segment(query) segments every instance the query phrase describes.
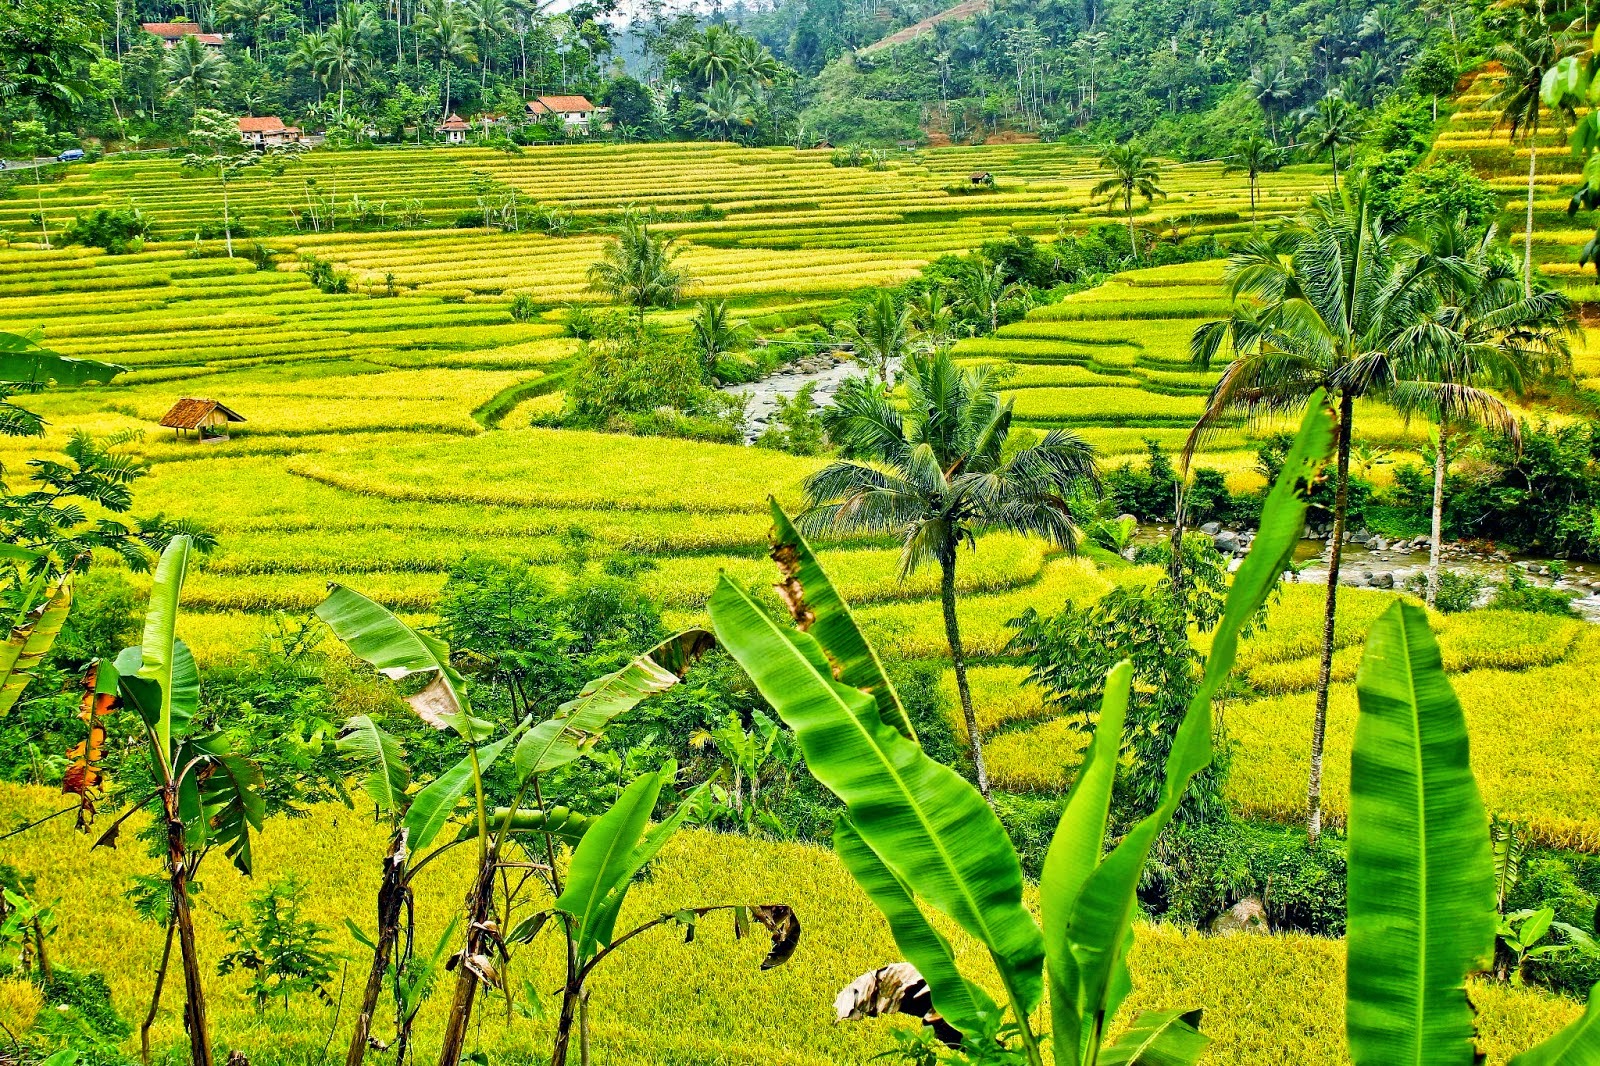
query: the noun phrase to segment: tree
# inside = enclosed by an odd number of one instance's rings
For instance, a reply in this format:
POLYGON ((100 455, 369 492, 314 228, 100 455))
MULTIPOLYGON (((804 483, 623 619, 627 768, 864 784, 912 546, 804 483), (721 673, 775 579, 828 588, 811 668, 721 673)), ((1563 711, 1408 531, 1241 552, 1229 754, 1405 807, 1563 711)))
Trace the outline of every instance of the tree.
POLYGON ((911 339, 911 307, 898 305, 892 292, 880 288, 854 319, 842 324, 841 330, 852 346, 855 359, 876 375, 879 383, 887 389, 892 369, 909 352, 911 339))
POLYGON ((1258 66, 1253 68, 1247 81, 1248 90, 1261 108, 1268 122, 1271 139, 1276 142, 1277 128, 1276 124, 1279 108, 1293 95, 1287 70, 1283 67, 1271 68, 1258 66))
POLYGON ((998 330, 1000 317, 1006 301, 1017 297, 1022 291, 1016 284, 1007 284, 1002 266, 978 258, 961 276, 958 300, 964 312, 975 321, 975 331, 992 333, 998 330))
POLYGON ((0 95, 33 102, 43 114, 65 122, 92 91, 87 75, 90 64, 102 54, 98 44, 105 27, 97 6, 76 0, 10 0, 0 21, 0 95))
POLYGON ((322 36, 319 52, 322 69, 329 80, 338 79, 338 114, 342 119, 344 115, 346 81, 356 81, 367 60, 371 39, 377 28, 369 11, 355 3, 346 1, 339 9, 339 17, 322 36))
POLYGON ((616 235, 602 251, 602 259, 589 267, 588 274, 590 289, 609 294, 616 302, 629 305, 636 311, 638 327, 642 329, 645 311, 651 307, 671 307, 676 305, 692 279, 687 270, 675 264, 682 251, 673 238, 654 235, 639 215, 630 210, 625 216, 616 235))
POLYGON ((1228 157, 1223 174, 1243 173, 1247 175, 1251 203, 1252 225, 1257 222, 1257 197, 1260 179, 1263 173, 1276 167, 1279 157, 1279 150, 1269 142, 1256 135, 1251 135, 1236 144, 1232 155, 1228 157))
POLYGON ((38 157, 48 154, 52 140, 44 123, 32 119, 15 123, 13 140, 26 146, 33 164, 36 192, 36 204, 43 247, 47 250, 52 247, 42 200, 42 165, 38 157))
POLYGON ((1122 198, 1126 216, 1132 256, 1136 265, 1138 261, 1138 243, 1133 221, 1133 199, 1136 194, 1148 203, 1158 196, 1165 197, 1165 193, 1156 183, 1160 173, 1159 163, 1134 142, 1121 145, 1111 145, 1104 149, 1098 163, 1101 170, 1109 172, 1109 176, 1091 189, 1090 196, 1091 200, 1104 196, 1122 198))
POLYGON ((709 130, 716 130, 725 138, 733 137, 735 128, 751 126, 755 121, 755 103, 744 90, 729 80, 707 89, 702 98, 695 103, 694 110, 698 121, 709 130))
POLYGON ((1529 162, 1524 241, 1524 294, 1531 297, 1533 292, 1531 247, 1534 218, 1534 200, 1537 166, 1537 141, 1541 118, 1541 85, 1546 72, 1562 58, 1563 50, 1542 11, 1536 14, 1527 14, 1517 20, 1515 36, 1496 45, 1491 54, 1503 67, 1504 72, 1500 88, 1484 102, 1484 108, 1497 112, 1496 125, 1506 127, 1511 141, 1523 140, 1529 151, 1529 162))
POLYGON ((486 85, 490 58, 497 38, 507 30, 509 11, 506 0, 469 0, 465 7, 467 20, 480 56, 480 87, 486 85))
POLYGON ((940 348, 949 343, 952 337, 954 325, 954 315, 943 290, 936 286, 930 285, 908 299, 907 305, 911 313, 912 324, 926 339, 926 343, 934 348, 940 348))
POLYGON ((214 174, 221 184, 225 239, 228 257, 234 256, 231 238, 231 213, 228 188, 230 179, 259 161, 260 157, 255 151, 242 143, 236 122, 220 111, 206 108, 197 110, 187 139, 192 150, 184 158, 184 167, 192 171, 214 174))
POLYGON ((224 0, 217 10, 217 18, 222 22, 246 29, 257 60, 261 60, 261 51, 263 43, 263 26, 279 14, 279 0, 224 0))
POLYGON ((441 114, 449 115, 451 100, 451 73, 455 62, 470 63, 477 61, 477 53, 456 7, 442 0, 432 4, 418 21, 420 31, 425 35, 429 48, 438 63, 444 92, 441 114))
POLYGON ((882 389, 843 390, 828 418, 830 437, 855 458, 837 460, 805 481, 807 506, 800 527, 818 533, 893 533, 902 537, 900 567, 903 577, 928 562, 939 565, 945 630, 980 791, 988 798, 989 781, 971 695, 956 607, 956 566, 961 543, 976 545, 979 532, 1001 530, 1041 536, 1064 550, 1075 552, 1079 537, 1067 500, 1099 485, 1094 450, 1077 436, 1053 429, 1037 444, 1008 449, 1013 401, 1002 400, 985 368, 963 367, 942 351, 909 356, 901 375, 909 394, 904 414, 882 389))
POLYGON ((221 87, 226 76, 226 64, 222 57, 202 44, 196 35, 186 35, 167 53, 166 68, 170 86, 169 95, 187 98, 192 113, 198 111, 206 100, 221 87))
POLYGON ((1520 437, 1515 414, 1485 385, 1520 393, 1528 381, 1552 376, 1569 368, 1570 301, 1562 292, 1542 286, 1532 297, 1524 297, 1514 262, 1495 244, 1495 226, 1473 231, 1464 214, 1429 219, 1419 250, 1432 276, 1424 316, 1397 346, 1399 380, 1389 387, 1389 401, 1401 411, 1423 413, 1437 425, 1429 566, 1425 593, 1427 605, 1433 607, 1437 596, 1445 483, 1451 432, 1463 424, 1477 423, 1514 438, 1520 437))
POLYGON ((1355 144, 1360 134, 1363 124, 1357 109, 1338 92, 1330 92, 1317 102, 1315 106, 1303 112, 1307 120, 1305 134, 1307 147, 1313 158, 1320 157, 1324 152, 1331 153, 1335 191, 1339 186, 1339 148, 1355 144))
POLYGON ((724 25, 715 23, 708 26, 700 36, 691 40, 685 51, 684 60, 690 73, 706 83, 708 89, 715 89, 719 77, 724 79, 739 66, 737 32, 724 25))
POLYGON ((690 323, 692 331, 704 357, 707 377, 714 378, 718 358, 722 355, 735 350, 742 345, 749 333, 748 323, 741 321, 731 321, 726 300, 706 300, 697 305, 695 314, 690 323))
POLYGON ((1225 341, 1233 353, 1187 443, 1189 458, 1203 438, 1233 414, 1274 415, 1300 409, 1314 396, 1327 395, 1337 406, 1337 474, 1308 790, 1307 834, 1314 840, 1321 832, 1321 776, 1340 569, 1349 489, 1349 464, 1355 400, 1371 394, 1381 398, 1384 389, 1402 376, 1395 366, 1395 347, 1424 314, 1428 268, 1414 258, 1401 259, 1397 240, 1370 205, 1364 187, 1341 195, 1320 195, 1297 218, 1271 235, 1249 237, 1230 257, 1226 273, 1231 296, 1251 301, 1237 304, 1229 318, 1200 325, 1191 339, 1191 355, 1196 366, 1208 369, 1225 341))

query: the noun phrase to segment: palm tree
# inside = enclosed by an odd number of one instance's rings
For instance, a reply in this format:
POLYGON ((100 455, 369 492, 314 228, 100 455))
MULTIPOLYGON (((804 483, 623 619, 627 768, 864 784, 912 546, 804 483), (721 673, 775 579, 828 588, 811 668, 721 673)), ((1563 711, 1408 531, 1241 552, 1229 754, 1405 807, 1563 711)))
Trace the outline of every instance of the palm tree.
POLYGON ((754 121, 754 103, 744 91, 728 80, 709 88, 695 105, 695 111, 698 119, 705 127, 720 130, 723 137, 730 137, 733 127, 751 125, 754 121))
POLYGON ((1544 74, 1560 59, 1564 51, 1549 24, 1541 13, 1520 18, 1514 37, 1495 46, 1491 54, 1505 69, 1500 88, 1484 102, 1484 108, 1498 112, 1495 125, 1507 127, 1511 142, 1522 139, 1528 147, 1529 162, 1524 243, 1524 296, 1532 297, 1533 289, 1531 255, 1537 163, 1536 145, 1541 119, 1541 85, 1544 74))
POLYGON ((717 361, 720 356, 741 346, 749 331, 747 322, 741 321, 731 321, 726 300, 706 300, 697 305, 695 314, 690 323, 692 331, 705 359, 705 366, 708 377, 714 374, 717 361))
POLYGON ((1308 120, 1306 128, 1307 145, 1314 159, 1326 152, 1331 153, 1335 191, 1339 186, 1338 148, 1353 145, 1360 135, 1362 123, 1358 112, 1338 91, 1327 93, 1313 108, 1306 109, 1303 113, 1308 120))
POLYGON ((261 56, 262 26, 279 14, 278 0, 223 0, 217 11, 217 18, 226 23, 248 28, 255 56, 259 60, 261 56))
POLYGON ((1249 92, 1261 108, 1269 126, 1269 133, 1275 144, 1277 135, 1276 120, 1279 107, 1293 95, 1287 69, 1281 66, 1275 69, 1257 66, 1253 68, 1247 82, 1249 92))
POLYGON ((977 319, 980 328, 992 333, 998 330, 1000 314, 1006 301, 1021 293, 1020 286, 1006 283, 1004 272, 1000 265, 980 261, 963 274, 960 301, 967 314, 977 319))
POLYGON ((1438 426, 1432 507, 1430 560, 1427 574, 1426 603, 1433 607, 1437 597, 1445 481, 1451 431, 1473 422, 1516 438, 1520 430, 1513 412, 1495 394, 1479 386, 1493 386, 1519 394, 1529 379, 1546 378, 1571 369, 1567 333, 1572 329, 1569 298, 1545 286, 1525 297, 1514 259, 1495 244, 1496 227, 1472 231, 1463 215, 1429 219, 1419 241, 1419 254, 1426 259, 1431 275, 1428 311, 1398 347, 1397 371, 1403 379, 1390 386, 1388 401, 1403 412, 1424 414, 1438 426))
POLYGON ((1247 173, 1253 226, 1257 220, 1257 193, 1262 173, 1275 167, 1278 161, 1279 151, 1273 144, 1253 134, 1236 144, 1233 154, 1229 158, 1222 173, 1247 173))
POLYGON ((674 307, 691 281, 690 273, 674 264, 683 251, 673 238, 654 235, 636 213, 629 211, 624 218, 617 235, 603 250, 601 260, 589 267, 588 274, 591 289, 609 294, 616 302, 630 305, 636 311, 638 326, 642 330, 645 311, 651 307, 674 307))
POLYGON ((720 24, 714 24, 707 27, 701 36, 690 41, 686 48, 685 60, 690 73, 706 81, 708 89, 715 89, 719 76, 725 78, 740 65, 737 53, 737 34, 720 24))
POLYGON ((477 54, 456 8, 443 0, 432 4, 419 20, 419 27, 439 65, 440 75, 444 81, 444 96, 441 115, 450 114, 451 92, 451 73, 455 62, 469 63, 477 61, 477 54))
POLYGON ((221 57, 203 45, 195 35, 183 36, 169 53, 166 64, 171 96, 187 98, 192 114, 223 84, 227 66, 221 57))
POLYGON ((766 46, 753 37, 739 35, 734 46, 734 57, 737 72, 750 82, 768 89, 786 73, 787 69, 766 46))
POLYGON ((322 33, 313 33, 301 36, 296 42, 287 59, 289 69, 305 72, 319 87, 319 95, 326 82, 324 75, 324 61, 325 51, 322 33))
POLYGON ((1105 148, 1098 163, 1099 167, 1110 174, 1090 191, 1091 201, 1102 196, 1119 196, 1123 199, 1133 259, 1138 262, 1138 250, 1132 212, 1132 202, 1135 195, 1139 195, 1148 203, 1158 196, 1165 197, 1166 193, 1155 184, 1160 174, 1159 163, 1133 141, 1123 145, 1111 145, 1105 148))
POLYGON ((931 285, 908 299, 907 305, 910 311, 913 326, 924 335, 929 346, 935 349, 941 348, 948 344, 953 332, 954 316, 942 289, 931 285))
POLYGON ((337 78, 339 90, 338 103, 338 116, 343 119, 346 81, 355 81, 367 59, 368 46, 375 27, 369 12, 353 3, 346 3, 341 7, 339 17, 322 36, 320 55, 322 68, 329 82, 337 78))
POLYGON ((807 508, 801 518, 801 528, 813 532, 891 532, 902 536, 901 575, 908 575, 928 561, 939 564, 945 629, 980 792, 989 797, 989 782, 970 691, 956 607, 956 553, 963 542, 976 546, 977 534, 990 529, 1042 536, 1067 551, 1075 551, 1079 537, 1067 500, 1087 487, 1099 487, 1093 448, 1072 434, 1054 429, 1037 444, 1014 451, 1007 448, 1013 402, 1001 400, 985 369, 959 366, 946 351, 912 355, 902 376, 910 397, 903 413, 883 389, 842 390, 829 421, 830 436, 855 458, 837 460, 805 481, 807 508))
POLYGON ((492 49, 496 38, 507 29, 509 12, 506 0, 470 0, 466 6, 466 19, 476 41, 481 58, 480 86, 486 85, 487 70, 492 49))
POLYGON ((1354 194, 1319 195, 1299 217, 1270 235, 1252 236, 1237 247, 1226 270, 1231 296, 1250 300, 1236 304, 1230 318, 1201 325, 1191 338, 1191 357, 1199 368, 1209 368, 1225 340, 1233 353, 1186 445, 1186 463, 1202 439, 1230 415, 1271 416, 1295 411, 1321 389, 1337 408, 1337 475, 1308 790, 1307 835, 1314 840, 1321 830, 1321 776, 1340 567, 1348 501, 1349 464, 1355 400, 1368 395, 1378 395, 1399 376, 1393 368, 1394 348, 1423 315, 1428 270, 1416 257, 1400 258, 1398 244, 1360 187, 1354 194))
POLYGON ((843 324, 842 331, 851 342, 856 360, 875 373, 880 384, 888 386, 891 370, 909 353, 911 338, 911 307, 898 306, 891 291, 879 289, 854 320, 843 324))

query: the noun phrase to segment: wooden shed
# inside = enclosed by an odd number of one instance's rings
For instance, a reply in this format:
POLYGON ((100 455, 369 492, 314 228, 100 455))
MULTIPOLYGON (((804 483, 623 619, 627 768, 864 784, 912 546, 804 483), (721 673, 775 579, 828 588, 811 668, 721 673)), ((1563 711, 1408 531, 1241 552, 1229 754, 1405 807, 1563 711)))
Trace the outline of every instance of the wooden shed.
POLYGON ((162 419, 160 426, 175 429, 175 435, 180 437, 192 430, 200 440, 226 440, 228 436, 226 429, 228 423, 247 421, 244 417, 216 400, 192 398, 183 398, 176 402, 162 419))

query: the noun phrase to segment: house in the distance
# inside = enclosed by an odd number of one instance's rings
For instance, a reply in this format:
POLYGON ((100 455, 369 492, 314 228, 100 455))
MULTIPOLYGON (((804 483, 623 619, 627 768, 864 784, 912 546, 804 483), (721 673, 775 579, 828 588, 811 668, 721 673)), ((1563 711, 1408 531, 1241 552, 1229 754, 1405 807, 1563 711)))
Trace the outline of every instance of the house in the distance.
POLYGON ((587 131, 590 118, 604 111, 581 95, 541 95, 526 103, 528 116, 532 121, 541 121, 550 116, 558 117, 569 131, 587 131))
POLYGON ((192 398, 184 398, 177 401, 159 423, 162 427, 175 429, 175 436, 181 437, 188 432, 194 432, 200 441, 228 440, 227 423, 247 421, 244 417, 216 400, 192 398))
POLYGON ((223 47, 224 39, 221 35, 202 32, 199 23, 181 22, 177 23, 142 23, 142 30, 161 39, 164 47, 169 49, 175 46, 183 37, 190 36, 196 37, 202 45, 214 50, 219 50, 223 47))
POLYGON ((248 116, 237 119, 242 143, 260 149, 298 142, 302 140, 301 128, 285 125, 278 116, 248 116))
POLYGON ((456 145, 465 143, 467 133, 471 129, 470 125, 456 114, 452 112, 445 121, 436 128, 436 134, 443 134, 449 144, 456 145))

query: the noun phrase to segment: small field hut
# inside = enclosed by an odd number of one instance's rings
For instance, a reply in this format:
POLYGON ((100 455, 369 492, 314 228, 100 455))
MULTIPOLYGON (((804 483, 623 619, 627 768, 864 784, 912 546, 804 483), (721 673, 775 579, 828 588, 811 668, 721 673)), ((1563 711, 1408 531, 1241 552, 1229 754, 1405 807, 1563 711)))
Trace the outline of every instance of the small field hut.
POLYGON ((176 436, 181 437, 192 431, 199 440, 227 440, 227 423, 241 423, 247 421, 243 416, 213 399, 183 398, 176 402, 159 423, 162 427, 173 428, 176 436))

